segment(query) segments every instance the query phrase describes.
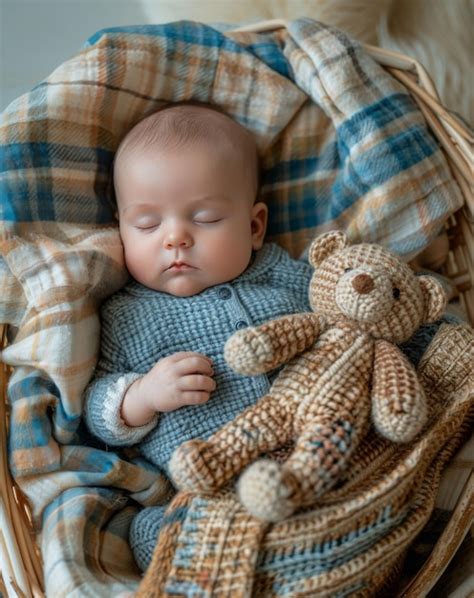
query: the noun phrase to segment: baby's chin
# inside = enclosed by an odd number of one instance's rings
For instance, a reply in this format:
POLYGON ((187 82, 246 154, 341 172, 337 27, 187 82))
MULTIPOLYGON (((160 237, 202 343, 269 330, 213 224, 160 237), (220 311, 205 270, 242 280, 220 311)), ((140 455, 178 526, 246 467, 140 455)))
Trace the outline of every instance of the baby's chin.
POLYGON ((166 281, 166 283, 155 284, 143 283, 154 290, 172 295, 178 297, 189 297, 198 294, 212 285, 204 282, 190 279, 190 277, 183 276, 179 276, 171 280, 166 281))

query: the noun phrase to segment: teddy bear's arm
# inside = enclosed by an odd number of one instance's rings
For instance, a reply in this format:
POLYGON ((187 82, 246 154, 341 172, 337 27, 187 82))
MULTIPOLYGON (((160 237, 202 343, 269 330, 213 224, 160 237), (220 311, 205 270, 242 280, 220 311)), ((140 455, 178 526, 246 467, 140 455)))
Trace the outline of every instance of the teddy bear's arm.
POLYGON ((176 487, 200 492, 212 491, 222 487, 260 454, 271 451, 288 443, 292 436, 294 411, 290 400, 285 397, 274 394, 270 393, 260 398, 256 404, 249 407, 234 419, 228 422, 207 440, 195 439, 185 442, 174 451, 169 463, 169 470, 176 487))
POLYGON ((226 343, 224 350, 225 359, 232 368, 239 373, 246 375, 253 375, 265 373, 287 362, 296 355, 312 346, 322 331, 324 324, 322 317, 311 312, 287 315, 271 321, 257 327, 251 327, 239 331, 230 337, 226 343))
POLYGON ((371 396, 372 400, 372 415, 375 427, 383 436, 395 442, 407 442, 413 439, 422 428, 426 420, 426 401, 423 389, 413 366, 395 345, 385 340, 378 340, 375 344, 374 367, 373 371, 371 396))

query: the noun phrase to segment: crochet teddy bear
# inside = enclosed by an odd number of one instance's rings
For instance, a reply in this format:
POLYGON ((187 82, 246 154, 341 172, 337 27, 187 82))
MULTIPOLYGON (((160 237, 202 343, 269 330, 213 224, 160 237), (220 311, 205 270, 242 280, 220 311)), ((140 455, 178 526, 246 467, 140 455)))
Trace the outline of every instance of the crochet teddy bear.
POLYGON ((225 357, 232 368, 244 375, 264 373, 285 364, 267 395, 222 428, 206 441, 197 439, 182 444, 171 457, 170 470, 176 487, 202 491, 213 491, 225 485, 251 462, 255 461, 243 474, 237 484, 241 503, 255 516, 266 521, 277 521, 290 515, 298 507, 309 505, 335 484, 368 429, 371 418, 377 432, 393 442, 409 442, 419 433, 426 420, 425 396, 415 370, 395 344, 408 340, 422 324, 434 321, 440 317, 445 307, 445 296, 441 285, 432 277, 415 275, 401 259, 379 245, 367 244, 349 245, 343 232, 335 231, 318 236, 309 249, 309 261, 315 268, 309 290, 312 312, 285 316, 262 325, 237 331, 225 344, 225 357), (287 460, 282 465, 273 460, 255 458, 291 443, 295 445, 287 460))

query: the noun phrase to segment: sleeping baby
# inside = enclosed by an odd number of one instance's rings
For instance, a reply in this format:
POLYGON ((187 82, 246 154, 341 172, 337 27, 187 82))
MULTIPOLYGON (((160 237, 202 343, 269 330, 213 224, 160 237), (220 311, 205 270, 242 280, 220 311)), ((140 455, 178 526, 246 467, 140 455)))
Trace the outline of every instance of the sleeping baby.
MULTIPOLYGON (((217 108, 193 102, 167 105, 138 123, 123 139, 115 155, 114 177, 119 223, 126 265, 133 280, 107 300, 101 310, 102 326, 100 356, 94 377, 86 391, 86 421, 93 434, 110 446, 136 446, 144 457, 167 475, 171 453, 183 442, 195 438, 206 439, 266 393, 278 372, 249 377, 236 374, 226 363, 223 356, 224 343, 236 330, 289 314, 310 311, 308 291, 312 270, 307 262, 294 260, 279 246, 264 242, 268 207, 258 200, 258 153, 252 134, 217 108)), ((137 563, 143 571, 150 563, 166 506, 143 508, 132 521, 129 540, 137 563)), ((423 327, 403 349, 413 362, 418 360, 440 323, 423 327)))
MULTIPOLYGON (((223 359, 224 342, 238 329, 291 313, 310 311, 308 288, 312 270, 308 263, 293 259, 277 245, 263 242, 267 221, 267 206, 258 200, 258 156, 255 142, 249 131, 215 107, 194 103, 168 105, 142 120, 124 137, 115 155, 114 178, 120 231, 127 268, 133 280, 107 300, 100 311, 102 325, 100 355, 94 378, 86 391, 86 421, 92 433, 110 446, 137 446, 143 456, 168 475, 168 463, 175 447, 192 438, 206 439, 237 414, 266 394, 276 374, 246 377, 233 372, 223 359)), ((144 570, 150 561, 166 505, 144 508, 131 522, 130 541, 137 564, 144 570)))

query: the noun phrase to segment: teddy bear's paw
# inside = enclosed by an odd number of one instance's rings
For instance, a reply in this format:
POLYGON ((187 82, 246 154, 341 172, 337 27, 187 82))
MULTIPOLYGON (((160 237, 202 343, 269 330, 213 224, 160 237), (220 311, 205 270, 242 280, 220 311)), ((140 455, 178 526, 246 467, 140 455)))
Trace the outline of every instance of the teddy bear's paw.
POLYGON ((279 464, 274 461, 262 459, 252 464, 240 477, 237 488, 240 501, 250 514, 261 520, 272 522, 280 521, 290 516, 296 508, 295 497, 298 491, 298 485, 291 473, 284 470, 279 464))
POLYGON ((235 333, 226 341, 224 349, 224 356, 226 361, 233 370, 244 375, 255 375, 263 373, 268 370, 268 364, 273 355, 273 347, 270 340, 264 333, 253 328, 248 328, 235 333))
POLYGON ((176 449, 172 455, 169 464, 169 469, 174 485, 179 489, 191 490, 197 492, 208 492, 216 489, 219 485, 217 481, 215 473, 218 473, 218 468, 210 461, 209 454, 209 444, 205 441, 196 439, 185 442, 176 449))
POLYGON ((427 417, 427 411, 425 402, 415 405, 410 405, 410 408, 398 407, 397 403, 387 405, 384 401, 377 403, 373 403, 372 410, 372 415, 375 427, 382 436, 391 441, 397 443, 407 443, 413 440, 424 427, 427 417))

